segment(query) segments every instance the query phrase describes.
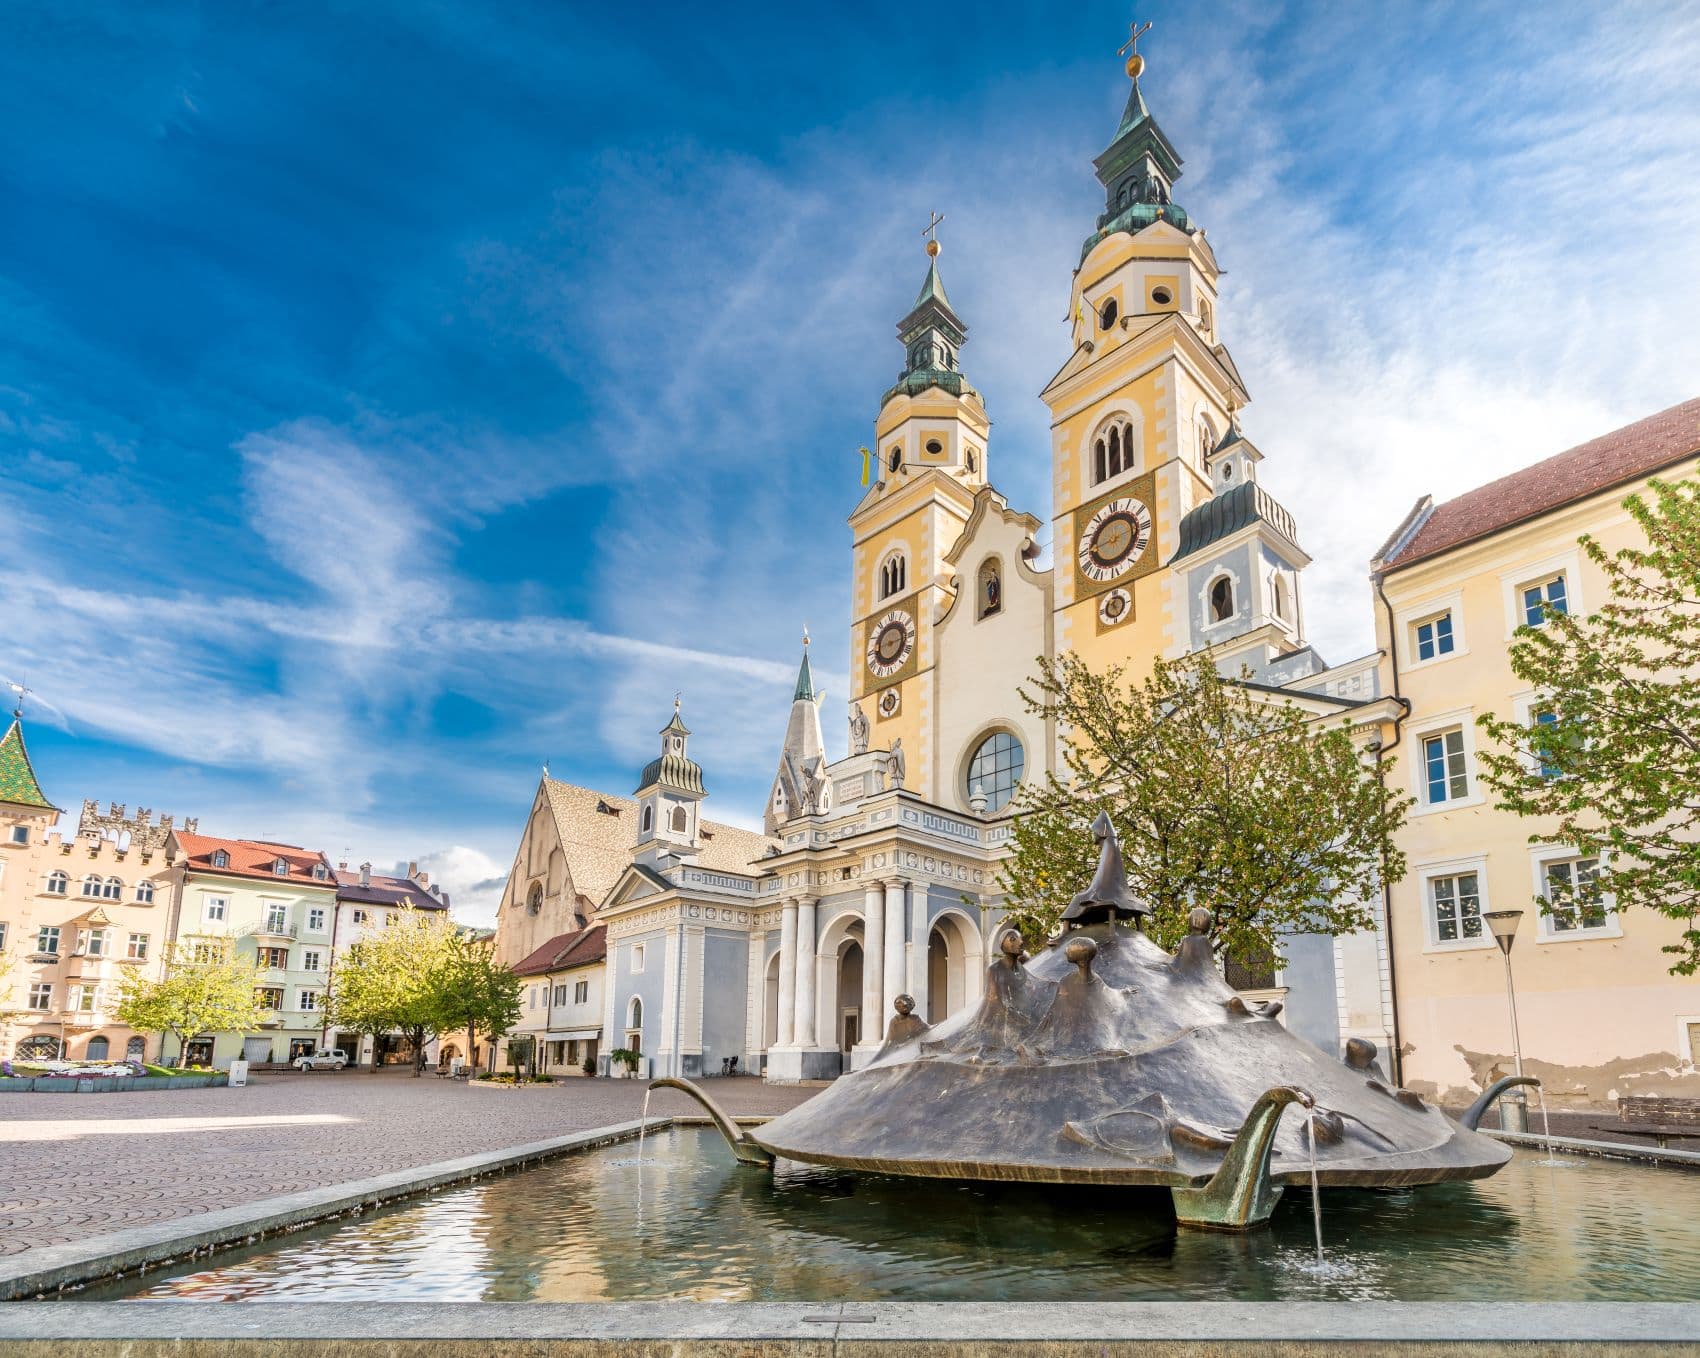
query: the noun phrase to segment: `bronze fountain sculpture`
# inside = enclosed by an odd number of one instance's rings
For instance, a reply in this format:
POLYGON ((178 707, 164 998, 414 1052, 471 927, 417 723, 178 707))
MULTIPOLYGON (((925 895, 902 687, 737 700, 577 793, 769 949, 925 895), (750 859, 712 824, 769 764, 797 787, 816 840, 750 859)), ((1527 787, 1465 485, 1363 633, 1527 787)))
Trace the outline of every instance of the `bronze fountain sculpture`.
POLYGON ((793 1110, 751 1130, 739 1130, 695 1084, 665 1077, 651 1087, 680 1087, 704 1103, 742 1162, 766 1165, 776 1157, 885 1174, 980 1180, 1168 1187, 1181 1224, 1241 1231, 1266 1222, 1286 1185, 1312 1182, 1325 1186, 1404 1186, 1489 1176, 1510 1159, 1509 1149, 1387 1081, 1368 1041, 1351 1041, 1342 1062, 1276 1023, 1280 1004, 1250 1005, 1223 980, 1212 953, 1209 911, 1192 910, 1189 935, 1171 956, 1143 933, 1140 921, 1149 911, 1127 888, 1120 849, 1107 816, 1093 826, 1101 851, 1095 879, 1063 911, 1064 931, 1029 960, 1015 929, 1004 932, 981 1001, 930 1027, 902 995, 877 1058, 793 1110), (1282 1119, 1289 1104, 1301 1105, 1303 1118, 1282 1119))

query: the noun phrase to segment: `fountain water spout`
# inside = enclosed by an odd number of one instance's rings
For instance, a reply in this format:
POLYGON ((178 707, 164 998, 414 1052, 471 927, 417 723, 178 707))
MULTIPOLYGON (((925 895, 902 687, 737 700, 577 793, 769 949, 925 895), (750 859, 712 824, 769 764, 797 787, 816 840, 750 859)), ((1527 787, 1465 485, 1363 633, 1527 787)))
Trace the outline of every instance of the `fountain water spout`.
POLYGON ((1509 1089, 1519 1086, 1539 1085, 1539 1080, 1534 1076, 1512 1075, 1503 1078, 1490 1085, 1462 1115, 1459 1120, 1462 1127, 1473 1131, 1477 1129, 1481 1118, 1494 1103, 1509 1089))
POLYGON ((774 1157, 737 1126, 733 1120, 708 1093, 689 1080, 679 1077, 661 1077, 652 1081, 647 1089, 673 1088, 684 1092, 701 1104, 740 1162, 747 1165, 767 1167, 772 1165, 774 1157))
POLYGON ((1171 1188, 1178 1223, 1213 1230, 1241 1231, 1266 1223, 1284 1190, 1271 1182, 1269 1171, 1275 1133, 1284 1107, 1295 1102, 1314 1109, 1315 1099, 1307 1091, 1291 1086, 1277 1086, 1268 1090, 1256 1101, 1213 1177, 1200 1188, 1171 1188))

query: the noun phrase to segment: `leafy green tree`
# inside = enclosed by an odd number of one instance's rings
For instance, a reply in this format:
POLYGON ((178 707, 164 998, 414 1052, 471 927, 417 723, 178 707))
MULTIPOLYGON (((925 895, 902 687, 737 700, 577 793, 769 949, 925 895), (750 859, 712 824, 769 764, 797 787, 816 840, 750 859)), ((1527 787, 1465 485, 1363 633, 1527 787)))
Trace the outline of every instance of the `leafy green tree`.
POLYGON ((1652 480, 1648 496, 1632 495, 1624 503, 1647 542, 1609 553, 1591 534, 1579 539, 1586 556, 1606 575, 1608 598, 1596 611, 1581 617, 1546 609, 1541 625, 1519 627, 1508 653, 1513 673, 1539 695, 1529 724, 1495 713, 1477 719, 1494 743, 1479 755, 1500 807, 1543 821, 1529 842, 1558 842, 1598 861, 1600 874, 1535 899, 1539 909, 1596 912, 1608 892, 1618 908, 1639 907, 1659 912, 1685 926, 1677 942, 1665 946, 1677 975, 1700 971, 1700 650, 1700 479, 1673 481, 1652 480))
POLYGON ((453 936, 438 983, 438 1032, 466 1030, 469 1062, 480 1030, 495 1044, 513 1030, 520 1020, 522 985, 518 977, 495 959, 493 940, 461 932, 453 936))
POLYGON ((414 1045, 414 1076, 423 1074, 425 1041, 440 1030, 440 988, 454 938, 453 926, 439 914, 406 908, 396 911, 383 926, 357 940, 334 964, 326 997, 327 1024, 374 1036, 398 1031, 414 1045))
POLYGON ((188 1040, 201 1033, 246 1033, 258 1027, 268 1013, 257 997, 258 973, 255 960, 238 957, 224 940, 185 940, 171 952, 160 978, 150 978, 137 971, 128 971, 120 978, 116 1018, 138 1032, 170 1032, 178 1038, 178 1061, 182 1061, 188 1040))
POLYGON ((1132 888, 1154 911, 1146 926, 1158 943, 1171 948, 1185 935, 1188 910, 1202 904, 1214 912, 1214 948, 1240 960, 1282 960, 1281 939, 1292 932, 1338 934, 1370 927, 1374 919, 1364 903, 1405 872, 1405 859, 1393 840, 1412 803, 1369 765, 1345 721, 1322 721, 1299 704, 1222 677, 1206 654, 1156 662, 1142 683, 1128 683, 1120 666, 1099 674, 1072 654, 1040 661, 1039 674, 1021 693, 1028 709, 1063 732, 1064 773, 1026 783, 1017 796, 1011 853, 999 874, 1013 923, 1034 947, 1052 934, 1069 899, 1091 879, 1097 854, 1089 824, 1102 809, 1118 830, 1132 888))

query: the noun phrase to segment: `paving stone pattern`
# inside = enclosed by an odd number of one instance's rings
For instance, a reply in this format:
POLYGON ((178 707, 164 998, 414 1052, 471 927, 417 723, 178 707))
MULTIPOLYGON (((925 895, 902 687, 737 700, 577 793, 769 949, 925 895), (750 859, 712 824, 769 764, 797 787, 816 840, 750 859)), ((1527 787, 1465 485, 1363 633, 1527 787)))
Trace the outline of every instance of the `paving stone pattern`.
MULTIPOLYGON (((0 1256, 285 1194, 527 1143, 638 1118, 645 1090, 638 1080, 578 1079, 529 1088, 470 1087, 462 1083, 397 1073, 267 1074, 245 1088, 98 1094, 12 1094, 0 1099, 0 1256)), ((705 1086, 734 1116, 778 1114, 816 1093, 814 1088, 772 1086, 747 1078, 705 1080, 705 1086)), ((656 1091, 651 1115, 700 1112, 699 1106, 678 1092, 656 1091)))

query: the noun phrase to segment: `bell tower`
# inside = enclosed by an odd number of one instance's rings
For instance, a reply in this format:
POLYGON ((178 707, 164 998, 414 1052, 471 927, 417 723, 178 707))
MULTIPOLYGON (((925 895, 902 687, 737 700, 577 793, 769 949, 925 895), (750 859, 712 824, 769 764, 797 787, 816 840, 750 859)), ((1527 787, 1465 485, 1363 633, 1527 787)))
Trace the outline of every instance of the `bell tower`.
POLYGON ((1094 668, 1128 664, 1137 678, 1141 657, 1173 653, 1182 647, 1184 629, 1162 568, 1175 552, 1181 518, 1212 493, 1208 459, 1237 409, 1249 399, 1217 332, 1218 264, 1204 232, 1173 197, 1183 161, 1147 107, 1140 83, 1146 64, 1135 47, 1147 24, 1123 47, 1131 89, 1110 143, 1093 162, 1106 202, 1083 246, 1070 295, 1071 356, 1041 394, 1052 410, 1056 646, 1077 653, 1094 668))
POLYGON ((950 598, 949 583, 954 573, 943 560, 971 515, 976 493, 985 485, 989 424, 980 395, 963 376, 959 358, 969 330, 948 299, 938 267, 937 227, 944 219, 935 213, 925 232, 928 269, 914 304, 896 327, 905 354, 902 372, 882 400, 867 466, 873 482, 849 519, 853 537, 852 695, 871 721, 870 747, 887 750, 901 740, 905 785, 930 796, 934 774, 927 756, 932 734, 931 685, 934 663, 933 622, 950 598))

